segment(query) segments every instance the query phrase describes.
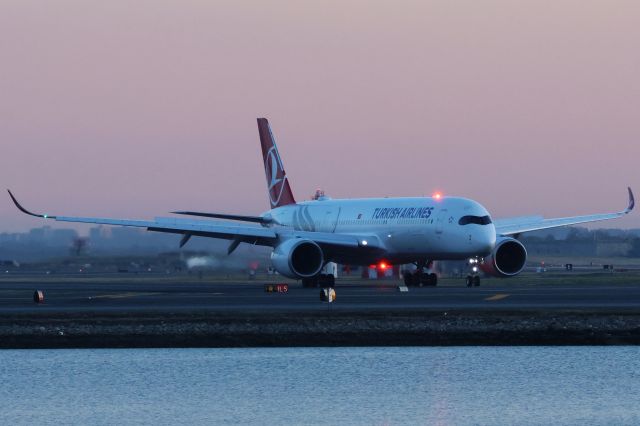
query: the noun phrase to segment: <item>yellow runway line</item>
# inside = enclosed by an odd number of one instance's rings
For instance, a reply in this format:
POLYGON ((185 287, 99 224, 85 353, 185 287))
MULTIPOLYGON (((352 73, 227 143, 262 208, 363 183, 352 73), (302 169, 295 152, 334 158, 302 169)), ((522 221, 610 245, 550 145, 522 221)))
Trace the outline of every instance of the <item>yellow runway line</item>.
POLYGON ((160 294, 162 293, 146 293, 130 292, 126 292, 128 293, 110 294, 103 295, 93 296, 89 298, 96 299, 116 299, 133 297, 140 296, 147 296, 160 294))
POLYGON ((494 301, 501 300, 509 296, 509 294, 498 294, 491 296, 484 299, 486 301, 494 301))

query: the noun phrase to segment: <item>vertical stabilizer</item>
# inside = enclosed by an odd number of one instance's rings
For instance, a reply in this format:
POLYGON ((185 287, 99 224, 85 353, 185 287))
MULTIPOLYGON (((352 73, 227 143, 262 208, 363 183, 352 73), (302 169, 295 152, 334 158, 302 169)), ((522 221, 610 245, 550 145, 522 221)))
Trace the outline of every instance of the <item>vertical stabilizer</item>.
POLYGON ((258 118, 257 120, 261 145, 263 156, 266 177, 271 208, 273 208, 296 203, 285 172, 270 126, 266 118, 258 118))

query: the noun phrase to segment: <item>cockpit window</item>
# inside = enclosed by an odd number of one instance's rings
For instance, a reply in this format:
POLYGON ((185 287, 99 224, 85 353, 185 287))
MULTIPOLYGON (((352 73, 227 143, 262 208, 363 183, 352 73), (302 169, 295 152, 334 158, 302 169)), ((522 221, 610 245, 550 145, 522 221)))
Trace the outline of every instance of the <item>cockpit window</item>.
POLYGON ((465 216, 461 217, 459 221, 459 225, 466 225, 470 224, 487 225, 493 223, 488 215, 485 216, 465 216))

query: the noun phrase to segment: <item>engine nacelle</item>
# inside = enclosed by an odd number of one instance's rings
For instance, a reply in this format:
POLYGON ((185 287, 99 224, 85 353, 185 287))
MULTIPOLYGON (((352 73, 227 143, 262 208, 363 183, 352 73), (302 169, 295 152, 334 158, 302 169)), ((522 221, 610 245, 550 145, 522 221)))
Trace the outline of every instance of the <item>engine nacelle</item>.
POLYGON ((323 252, 319 245, 311 240, 303 239, 290 239, 277 246, 271 254, 271 261, 273 266, 280 274, 290 278, 299 279, 312 277, 318 274, 324 265, 324 257, 323 252))
POLYGON ((527 258, 527 253, 523 244, 517 240, 512 238, 499 238, 496 242, 495 246, 491 254, 484 259, 484 263, 480 265, 481 270, 492 276, 505 277, 513 276, 518 274, 524 269, 527 258))

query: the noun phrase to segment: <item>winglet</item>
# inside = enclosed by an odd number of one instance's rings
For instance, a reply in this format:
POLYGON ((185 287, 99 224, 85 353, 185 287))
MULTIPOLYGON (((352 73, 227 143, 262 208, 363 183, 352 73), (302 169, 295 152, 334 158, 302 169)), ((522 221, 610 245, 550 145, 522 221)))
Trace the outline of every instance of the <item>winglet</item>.
POLYGON ((20 205, 20 204, 11 192, 10 190, 7 190, 12 200, 18 209, 24 213, 28 215, 35 216, 35 217, 48 218, 55 219, 55 216, 50 216, 46 214, 37 214, 29 211, 20 205))
POLYGON ((625 209, 625 213, 629 213, 630 212, 634 209, 635 203, 634 196, 632 191, 630 187, 628 187, 629 201, 629 203, 627 209, 625 209))

